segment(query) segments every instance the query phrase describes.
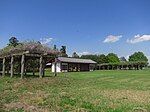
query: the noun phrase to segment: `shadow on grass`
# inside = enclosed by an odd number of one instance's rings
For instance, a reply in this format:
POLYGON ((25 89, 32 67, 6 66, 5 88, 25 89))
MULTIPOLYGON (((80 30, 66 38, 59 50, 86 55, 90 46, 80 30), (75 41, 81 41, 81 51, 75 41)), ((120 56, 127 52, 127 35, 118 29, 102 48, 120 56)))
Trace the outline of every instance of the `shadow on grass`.
MULTIPOLYGON (((23 78, 39 78, 39 76, 37 72, 34 76, 32 73, 26 73, 28 74, 24 74, 23 78)), ((52 73, 48 73, 50 74, 47 74, 41 77, 44 77, 42 78, 47 77, 54 77, 56 76, 52 73)), ((21 74, 19 74, 15 73, 12 78, 14 77, 17 78, 21 78, 21 74)), ((0 74, 0 77, 10 77, 10 74, 5 74, 5 76, 2 76, 2 74, 0 74)))

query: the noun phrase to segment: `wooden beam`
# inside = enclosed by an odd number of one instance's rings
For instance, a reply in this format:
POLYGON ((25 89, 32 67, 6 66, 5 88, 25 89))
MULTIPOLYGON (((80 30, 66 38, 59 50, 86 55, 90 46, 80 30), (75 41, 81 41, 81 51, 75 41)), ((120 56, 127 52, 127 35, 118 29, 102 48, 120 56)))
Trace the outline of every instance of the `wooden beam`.
POLYGON ((12 54, 8 54, 3 56, 0 56, 0 59, 3 59, 5 57, 6 58, 7 57, 11 57, 12 55, 15 56, 22 56, 22 54, 25 54, 26 56, 33 57, 37 57, 38 58, 42 55, 44 56, 42 57, 52 58, 56 56, 54 54, 42 53, 33 53, 29 51, 24 51, 26 52, 20 52, 12 54))
POLYGON ((13 77, 14 73, 14 56, 12 56, 11 59, 11 77, 13 77))
POLYGON ((23 78, 25 66, 25 55, 23 54, 21 58, 21 78, 23 78))
POLYGON ((2 76, 5 76, 5 72, 6 64, 6 58, 4 56, 3 61, 3 65, 2 72, 2 76))
POLYGON ((36 54, 26 54, 26 56, 33 57, 40 57, 42 55, 36 54))
POLYGON ((43 56, 41 56, 40 59, 40 64, 39 73, 39 77, 42 78, 43 74, 43 56))
POLYGON ((24 51, 26 52, 20 52, 12 54, 11 52, 11 54, 7 54, 3 56, 0 56, 0 60, 1 59, 5 57, 7 58, 13 56, 11 55, 16 56, 22 56, 22 54, 29 54, 31 52, 28 51, 24 51))

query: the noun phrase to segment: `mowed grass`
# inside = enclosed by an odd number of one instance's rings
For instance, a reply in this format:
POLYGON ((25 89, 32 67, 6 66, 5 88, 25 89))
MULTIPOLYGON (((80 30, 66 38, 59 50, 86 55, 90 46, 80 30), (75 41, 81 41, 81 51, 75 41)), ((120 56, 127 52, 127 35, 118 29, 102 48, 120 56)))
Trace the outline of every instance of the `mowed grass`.
POLYGON ((150 112, 150 70, 141 70, 137 71, 133 70, 126 71, 125 69, 121 71, 104 71, 82 72, 62 73, 55 77, 54 78, 53 74, 47 71, 46 73, 46 77, 42 78, 34 77, 25 77, 24 79, 20 79, 20 77, 11 78, 7 76, 4 77, 0 77, 0 112, 10 111, 11 112, 22 112, 26 111, 33 112, 68 112, 72 111, 75 112, 150 112))

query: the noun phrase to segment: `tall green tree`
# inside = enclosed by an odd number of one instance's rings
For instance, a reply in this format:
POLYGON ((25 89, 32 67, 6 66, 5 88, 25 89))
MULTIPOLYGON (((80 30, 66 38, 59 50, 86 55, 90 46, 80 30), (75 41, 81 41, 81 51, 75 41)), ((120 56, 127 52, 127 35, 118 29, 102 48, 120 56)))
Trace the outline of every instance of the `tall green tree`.
POLYGON ((132 62, 142 62, 140 61, 148 62, 148 58, 145 56, 143 52, 136 52, 130 56, 129 57, 129 61, 132 62))
POLYGON ((60 51, 65 54, 66 54, 66 46, 61 46, 61 47, 60 51))
POLYGON ((57 50, 57 46, 55 45, 54 44, 53 50, 57 50))
POLYGON ((61 46, 60 52, 61 52, 60 56, 63 57, 68 57, 67 53, 66 52, 66 46, 61 46))
POLYGON ((109 53, 107 56, 109 64, 110 63, 119 63, 120 61, 117 55, 113 53, 109 53))
POLYGON ((98 62, 99 64, 108 63, 108 57, 103 54, 99 55, 98 56, 98 62))
POLYGON ((15 37, 11 37, 9 40, 9 44, 7 45, 11 46, 15 46, 14 47, 18 45, 19 43, 18 39, 15 37))

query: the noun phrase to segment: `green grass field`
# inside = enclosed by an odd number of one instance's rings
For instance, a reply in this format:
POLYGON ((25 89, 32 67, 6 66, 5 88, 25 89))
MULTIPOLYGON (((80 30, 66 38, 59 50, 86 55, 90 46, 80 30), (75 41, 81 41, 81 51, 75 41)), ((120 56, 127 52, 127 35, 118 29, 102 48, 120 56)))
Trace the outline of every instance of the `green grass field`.
POLYGON ((21 80, 19 77, 9 78, 8 76, 0 77, 0 112, 10 111, 13 112, 22 112, 26 111, 33 112, 71 112, 69 111, 78 112, 150 112, 150 70, 128 71, 123 70, 121 71, 104 71, 84 72, 62 73, 55 77, 49 72, 46 72, 46 77, 42 78, 34 77, 27 77, 21 80))

